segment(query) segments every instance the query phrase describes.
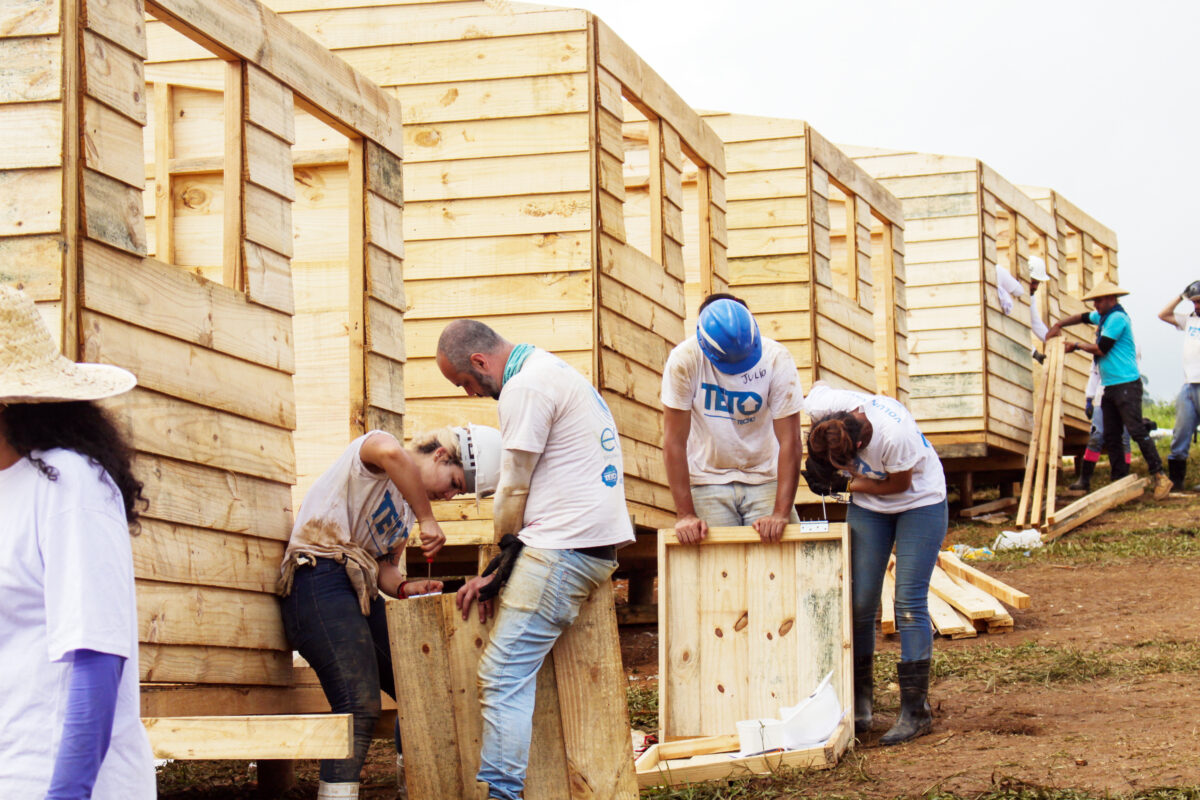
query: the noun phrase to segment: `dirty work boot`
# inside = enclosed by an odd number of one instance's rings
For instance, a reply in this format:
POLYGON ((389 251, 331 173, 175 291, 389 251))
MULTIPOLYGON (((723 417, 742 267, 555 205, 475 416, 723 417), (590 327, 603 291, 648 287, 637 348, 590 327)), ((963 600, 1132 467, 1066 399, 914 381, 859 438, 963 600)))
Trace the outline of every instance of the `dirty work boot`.
POLYGON ((1068 493, 1074 496, 1079 496, 1086 495, 1090 490, 1090 483, 1096 467, 1096 462, 1081 458, 1078 477, 1068 488, 1068 493))
POLYGON ((1167 463, 1168 471, 1168 475, 1173 485, 1172 491, 1185 491, 1184 485, 1186 477, 1187 463, 1187 459, 1168 459, 1167 463))
POLYGON ((872 723, 873 699, 873 654, 860 655, 856 654, 854 658, 854 716, 855 736, 861 737, 870 730, 872 723))
POLYGON ((930 661, 925 659, 920 661, 899 662, 897 666, 898 683, 900 688, 901 708, 897 721, 893 726, 879 741, 881 747, 905 742, 929 732, 932 725, 932 713, 928 701, 928 690, 930 661))
POLYGON ((1172 489, 1172 482, 1165 472, 1159 471, 1151 476, 1154 489, 1153 494, 1155 500, 1161 500, 1166 499, 1172 489))

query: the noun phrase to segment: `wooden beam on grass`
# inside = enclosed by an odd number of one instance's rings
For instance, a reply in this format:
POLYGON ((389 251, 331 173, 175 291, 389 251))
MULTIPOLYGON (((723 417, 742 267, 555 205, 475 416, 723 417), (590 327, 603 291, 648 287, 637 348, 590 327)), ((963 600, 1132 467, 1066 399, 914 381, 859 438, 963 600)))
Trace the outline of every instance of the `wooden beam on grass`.
POLYGON ((1053 541, 1103 513, 1130 500, 1142 496, 1149 479, 1129 475, 1117 482, 1084 497, 1062 510, 1057 516, 1057 521, 1044 532, 1042 538, 1044 542, 1053 541))
POLYGON ((996 512, 1005 510, 1018 504, 1018 499, 1014 497, 1004 497, 997 500, 991 501, 960 510, 959 514, 960 518, 975 518, 996 512))
POLYGON ((981 601, 976 597, 961 591, 943 570, 935 566, 930 581, 930 592, 936 595, 961 612, 970 620, 983 619, 993 616, 994 612, 990 604, 981 601))
POLYGON ((1030 596, 987 574, 961 561, 953 552, 944 551, 939 554, 939 566, 949 575, 975 585, 1000 600, 1017 609, 1028 609, 1031 604, 1030 596))
POLYGON ((353 724, 351 714, 315 714, 311 715, 266 715, 219 717, 172 717, 142 718, 155 758, 219 760, 250 759, 348 759, 353 753, 353 724))

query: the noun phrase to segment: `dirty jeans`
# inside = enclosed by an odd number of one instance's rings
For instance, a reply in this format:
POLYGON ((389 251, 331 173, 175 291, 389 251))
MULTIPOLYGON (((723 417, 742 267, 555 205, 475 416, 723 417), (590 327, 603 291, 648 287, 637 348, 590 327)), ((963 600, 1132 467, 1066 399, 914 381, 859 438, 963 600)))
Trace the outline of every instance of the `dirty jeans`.
POLYGON ((1123 461, 1124 449, 1121 443, 1121 427, 1127 430, 1131 439, 1137 443, 1151 475, 1162 472, 1163 468, 1159 454, 1143 423, 1142 402, 1143 391, 1141 380, 1136 380, 1125 383, 1106 386, 1101 403, 1103 418, 1105 451, 1109 456, 1113 481, 1129 475, 1130 467, 1123 461))
POLYGON ((489 784, 489 797, 516 800, 521 795, 529 759, 537 673, 557 638, 574 622, 584 601, 605 581, 609 580, 618 562, 584 555, 572 550, 546 550, 525 546, 499 599, 499 608, 489 641, 480 661, 478 676, 483 722, 481 762, 477 780, 489 784))
POLYGON ((381 715, 380 689, 394 698, 395 692, 384 599, 381 595, 372 602, 369 618, 362 615, 357 597, 344 566, 331 559, 319 558, 315 566, 297 566, 292 591, 282 602, 283 621, 288 641, 308 662, 317 675, 333 713, 353 714, 354 754, 350 759, 326 759, 321 761, 320 779, 329 783, 358 782, 375 727, 381 715))
MULTIPOLYGON (((777 490, 777 481, 762 484, 749 484, 738 482, 709 485, 692 485, 691 490, 696 516, 712 527, 750 526, 759 519, 770 515, 774 509, 777 490)), ((790 521, 794 523, 800 521, 793 506, 790 521)))
POLYGON ((1173 460, 1187 460, 1189 453, 1191 440, 1200 422, 1200 383, 1184 383, 1177 398, 1174 430, 1169 457, 1173 460))
POLYGON ((875 644, 875 624, 886 567, 894 544, 896 553, 895 580, 895 619, 901 643, 901 662, 922 660, 931 658, 933 637, 927 599, 930 580, 939 550, 947 532, 948 514, 946 500, 898 513, 881 513, 863 508, 852 501, 846 516, 851 532, 851 558, 854 654, 856 658, 873 653, 875 644))

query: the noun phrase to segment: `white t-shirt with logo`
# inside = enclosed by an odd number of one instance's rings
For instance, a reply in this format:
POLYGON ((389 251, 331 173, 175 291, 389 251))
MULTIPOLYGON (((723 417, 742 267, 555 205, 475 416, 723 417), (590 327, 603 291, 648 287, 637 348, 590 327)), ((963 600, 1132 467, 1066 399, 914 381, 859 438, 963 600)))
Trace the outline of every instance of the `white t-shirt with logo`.
POLYGON ((140 716, 137 613, 130 536, 120 492, 104 470, 73 451, 57 449, 34 454, 59 473, 53 482, 25 457, 0 473, 0 713, 0 798, 43 798, 49 785, 62 733, 75 650, 86 649, 126 658, 119 684, 110 746, 100 766, 92 797, 98 800, 140 800, 157 796, 152 752, 140 716))
POLYGON ((1193 312, 1186 313, 1178 313, 1174 315, 1176 326, 1186 334, 1183 349, 1183 363, 1186 383, 1200 383, 1200 317, 1193 312))
POLYGON ((520 538, 528 546, 544 549, 561 549, 616 545, 634 541, 633 531, 625 501, 623 459, 615 422, 602 396, 575 370, 555 355, 535 348, 528 356, 519 372, 504 383, 499 401, 500 427, 504 448, 541 454, 532 474, 520 538))
POLYGON ((741 374, 726 374, 717 370, 703 353, 693 336, 672 349, 663 374, 661 397, 665 408, 691 411, 691 427, 687 449, 691 485, 712 485, 736 482, 757 485, 776 480, 779 446, 774 431, 773 422, 804 410, 804 395, 793 358, 782 344, 763 336, 761 358, 753 368, 741 374))
POLYGON ((906 491, 887 495, 853 492, 852 499, 857 506, 882 513, 897 513, 941 502, 946 498, 946 486, 943 468, 935 450, 920 431, 913 417, 903 405, 889 397, 835 389, 819 382, 805 399, 805 407, 814 425, 837 412, 862 410, 871 424, 873 432, 870 442, 857 452, 855 470, 863 476, 880 479, 895 473, 912 469, 912 484, 906 491))
POLYGON ((384 472, 373 472, 361 459, 360 448, 369 436, 380 435, 395 439, 391 434, 381 431, 373 431, 354 439, 334 464, 315 481, 304 498, 293 528, 293 536, 304 528, 309 521, 329 521, 335 526, 341 543, 358 545, 377 559, 395 549, 403 550, 416 522, 415 514, 398 489, 384 472))

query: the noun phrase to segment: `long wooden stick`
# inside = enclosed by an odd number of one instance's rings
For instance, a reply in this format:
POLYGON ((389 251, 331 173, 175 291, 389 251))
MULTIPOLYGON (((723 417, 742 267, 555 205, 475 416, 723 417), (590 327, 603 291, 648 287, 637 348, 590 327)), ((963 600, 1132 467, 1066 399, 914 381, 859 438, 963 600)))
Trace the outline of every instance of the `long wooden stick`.
POLYGON ((1019 529, 1027 526, 1031 492, 1036 467, 1037 451, 1037 446, 1040 439, 1040 431, 1042 419, 1041 411, 1044 397, 1045 381, 1035 382, 1035 388, 1033 424, 1027 455, 1020 499, 1015 524, 1019 529))
POLYGON ((1065 343, 1061 337, 1057 337, 1055 347, 1057 362, 1053 386, 1053 399, 1048 484, 1046 500, 1046 523, 1049 527, 1054 523, 1058 472, 1061 462, 1062 436, 1062 402, 1065 353, 1065 343))
POLYGON ((1053 377, 1058 367, 1060 350, 1052 347, 1048 356, 1042 398, 1042 404, 1038 409, 1041 419, 1038 438, 1032 502, 1030 510, 1030 525, 1038 525, 1042 518, 1042 504, 1047 466, 1047 452, 1049 448, 1049 438, 1052 425, 1051 413, 1053 408, 1053 377))

